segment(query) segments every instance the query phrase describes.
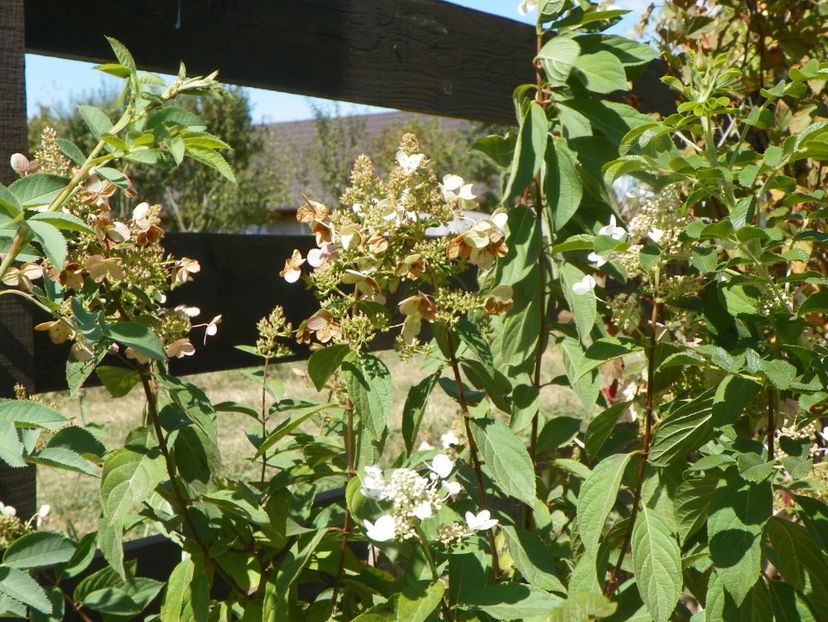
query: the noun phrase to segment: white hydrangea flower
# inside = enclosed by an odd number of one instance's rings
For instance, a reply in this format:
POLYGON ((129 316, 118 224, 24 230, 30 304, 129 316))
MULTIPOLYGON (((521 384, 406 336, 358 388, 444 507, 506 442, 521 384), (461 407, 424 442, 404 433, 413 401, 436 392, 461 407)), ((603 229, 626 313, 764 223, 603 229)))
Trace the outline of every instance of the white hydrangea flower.
POLYGON ((538 0, 523 0, 518 7, 518 13, 525 16, 529 13, 537 9, 538 5, 538 0))
POLYGON ((7 517, 11 517, 16 516, 17 512, 13 506, 2 504, 4 503, 0 502, 0 514, 7 517))
POLYGON ((420 520, 424 520, 433 516, 432 504, 426 501, 425 501, 418 504, 411 510, 411 514, 420 520))
POLYGON ((597 283, 595 279, 590 275, 585 275, 580 281, 572 285, 572 291, 577 295, 584 295, 591 291, 596 287, 597 283))
POLYGON ((602 235, 607 236, 615 240, 623 240, 626 236, 626 231, 623 227, 617 226, 615 215, 610 216, 609 224, 599 229, 599 234, 602 235))
POLYGON ((664 238, 665 232, 661 229, 654 227, 649 231, 648 236, 653 242, 658 243, 664 238))
POLYGON ((608 262, 608 259, 592 251, 587 257, 588 261, 593 262, 598 269, 608 262))
POLYGON ((401 151, 396 154, 396 160, 405 175, 411 175, 419 168, 425 158, 424 154, 407 154, 401 151))
POLYGON ((466 511, 465 516, 467 527, 474 531, 488 530, 494 527, 498 522, 498 520, 491 518, 490 510, 482 510, 476 515, 471 512, 466 511))
POLYGON ((378 500, 382 500, 387 498, 386 484, 383 479, 382 470, 377 466, 366 466, 364 469, 367 475, 361 479, 361 493, 366 497, 378 500))
POLYGON ((367 520, 363 521, 366 530, 366 534, 369 539, 379 542, 384 542, 393 539, 396 531, 396 519, 391 515, 382 515, 373 523, 367 520))
POLYGON ((440 185, 443 198, 447 201, 459 200, 473 201, 476 197, 472 191, 473 183, 465 183, 463 178, 457 175, 450 174, 443 177, 443 181, 440 185))
POLYGON ((462 489, 461 483, 455 481, 451 482, 443 481, 442 485, 450 495, 454 496, 460 493, 462 489))
POLYGON ((439 454, 434 457, 431 463, 427 465, 430 470, 438 476, 443 479, 447 478, 451 473, 454 467, 454 461, 445 454, 439 454))
POLYGON ((460 440, 456 434, 453 431, 449 431, 442 434, 440 438, 443 449, 448 449, 453 446, 456 446, 461 444, 460 440))

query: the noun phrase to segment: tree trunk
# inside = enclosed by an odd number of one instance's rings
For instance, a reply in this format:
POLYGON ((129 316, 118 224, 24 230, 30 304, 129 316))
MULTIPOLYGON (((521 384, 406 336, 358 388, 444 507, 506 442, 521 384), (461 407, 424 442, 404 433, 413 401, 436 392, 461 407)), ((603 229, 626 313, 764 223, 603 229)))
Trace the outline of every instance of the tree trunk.
MULTIPOLYGON (((26 106, 24 64, 25 43, 24 38, 24 0, 0 0, 0 183, 10 184, 16 177, 9 164, 9 157, 16 152, 25 152, 27 144, 26 106)), ((29 307, 10 296, 3 296, 0 300, 0 397, 11 397, 12 386, 19 383, 31 391, 33 367, 32 319, 29 307)), ((0 462, 0 501, 17 509, 20 517, 26 520, 36 511, 35 471, 33 466, 14 470, 0 462)))

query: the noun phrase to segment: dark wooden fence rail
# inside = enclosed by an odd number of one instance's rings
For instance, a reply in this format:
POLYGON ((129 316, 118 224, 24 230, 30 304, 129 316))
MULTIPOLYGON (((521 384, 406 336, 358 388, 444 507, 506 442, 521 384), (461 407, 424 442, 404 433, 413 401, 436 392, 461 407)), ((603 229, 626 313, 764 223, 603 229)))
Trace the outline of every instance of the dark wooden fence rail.
MULTIPOLYGON (((24 51, 103 63, 113 58, 103 35, 112 35, 128 45, 142 69, 175 74, 182 59, 192 74, 220 69, 220 79, 232 83, 432 114, 507 124, 515 122, 511 95, 515 86, 532 79, 531 60, 535 51, 534 29, 524 24, 436 0, 294 0, 290 2, 265 2, 254 0, 140 0, 115 3, 93 0, 73 3, 55 0, 0 0, 0 182, 9 183, 8 154, 26 149, 24 51)), ((314 308, 311 296, 299 285, 288 286, 277 275, 292 248, 308 249, 309 238, 204 234, 174 235, 166 237, 165 245, 173 254, 200 259, 203 269, 194 283, 178 290, 170 300, 200 307, 205 318, 221 312, 225 319, 218 336, 196 357, 174 364, 178 374, 236 368, 256 362, 232 346, 255 340, 255 322, 277 304, 283 305, 292 319, 302 319, 314 308)), ((42 334, 32 337, 32 312, 15 302, 4 300, 0 304, 0 395, 7 396, 15 382, 39 392, 64 388, 65 350, 48 342, 42 334)), ((0 465, 0 500, 16 506, 24 516, 35 512, 34 468, 12 470, 0 465)), ((657 79, 660 69, 654 64, 633 86, 642 111, 668 111, 672 106, 670 95, 657 79)), ((176 547, 150 540, 130 545, 130 554, 167 568, 177 554, 176 547)))

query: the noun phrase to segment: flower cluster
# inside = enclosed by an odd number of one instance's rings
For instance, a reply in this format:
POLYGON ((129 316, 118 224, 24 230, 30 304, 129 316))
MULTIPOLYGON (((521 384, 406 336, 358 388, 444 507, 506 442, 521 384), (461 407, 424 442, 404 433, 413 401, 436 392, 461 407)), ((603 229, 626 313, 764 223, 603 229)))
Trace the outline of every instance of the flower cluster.
MULTIPOLYGON (((175 259, 165 253, 160 243, 164 233, 160 225, 160 207, 143 202, 136 204, 128 218, 115 217, 110 201, 119 191, 128 199, 136 197, 137 193, 128 174, 110 169, 91 170, 77 192, 61 207, 66 216, 83 222, 83 229, 67 240, 66 258, 62 265, 55 265, 49 259, 12 266, 3 277, 4 284, 32 293, 38 280, 49 280, 51 289, 63 294, 63 304, 58 305, 55 319, 38 324, 36 330, 46 332, 53 343, 73 342, 71 353, 76 360, 87 360, 95 356, 97 345, 78 323, 77 313, 68 302, 73 299, 81 302, 84 311, 107 321, 119 321, 143 318, 160 338, 169 358, 179 358, 192 355, 196 351, 189 338, 192 327, 204 328, 204 340, 216 334, 221 315, 198 325, 190 321, 200 313, 194 308, 163 308, 167 292, 191 280, 201 270, 198 261, 187 258, 175 259)), ((66 176, 79 173, 59 149, 56 132, 48 127, 42 134, 40 147, 32 161, 22 154, 13 154, 10 164, 19 176, 25 176, 37 171, 66 176)), ((148 358, 129 347, 122 347, 122 354, 143 364, 148 358)))
POLYGON ((305 279, 321 300, 323 308, 299 326, 296 336, 298 342, 323 344, 345 342, 357 349, 390 326, 389 315, 376 308, 394 298, 403 317, 402 343, 415 348, 423 322, 444 322, 476 311, 490 315, 504 312, 511 304, 511 289, 502 287, 486 296, 465 291, 456 285, 458 277, 472 267, 485 271, 508 252, 505 239, 506 212, 500 212, 476 221, 465 218, 461 208, 473 204, 472 186, 456 175, 447 175, 439 183, 413 134, 404 135, 395 162, 386 182, 376 177, 371 161, 363 155, 355 161, 350 185, 341 198, 344 207, 334 210, 309 199, 297 212, 297 219, 309 227, 317 246, 304 256, 296 249, 286 261, 279 275, 291 284, 301 279, 306 268, 305 279))
MULTIPOLYGON (((427 475, 408 468, 393 469, 387 480, 378 466, 365 466, 365 475, 361 481, 361 491, 364 496, 390 506, 390 510, 375 521, 364 520, 364 525, 368 538, 378 542, 388 541, 393 539, 404 540, 418 536, 418 522, 434 517, 448 499, 461 493, 462 488, 459 482, 450 480, 456 462, 446 454, 438 453, 427 466, 427 475)), ((466 512, 466 524, 456 523, 440 526, 441 540, 444 544, 466 537, 476 531, 492 529, 499 521, 492 519, 487 509, 477 514, 466 512)))

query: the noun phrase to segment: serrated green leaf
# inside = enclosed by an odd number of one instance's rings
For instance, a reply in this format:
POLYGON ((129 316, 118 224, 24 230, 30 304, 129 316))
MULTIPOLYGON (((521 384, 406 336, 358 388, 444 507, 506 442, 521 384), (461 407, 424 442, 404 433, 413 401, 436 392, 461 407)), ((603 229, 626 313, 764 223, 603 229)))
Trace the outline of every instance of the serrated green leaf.
POLYGON ((94 137, 99 140, 105 134, 113 127, 113 123, 109 118, 104 111, 94 106, 88 105, 78 105, 77 109, 81 117, 94 137))
POLYGON ((314 415, 326 409, 336 407, 331 404, 317 404, 307 407, 298 409, 291 413, 289 417, 281 422, 275 429, 271 431, 258 448, 254 458, 258 458, 309 418, 314 415))
POLYGON ((112 397, 122 397, 128 394, 137 383, 141 381, 139 372, 133 369, 107 366, 100 366, 95 370, 96 374, 112 397))
POLYGON ((76 216, 62 212, 40 212, 31 216, 28 220, 29 224, 34 221, 39 222, 45 222, 60 230, 85 232, 94 234, 94 230, 85 222, 76 216))
POLYGON ((236 183, 235 175, 231 167, 222 155, 212 150, 196 147, 187 147, 187 155, 191 158, 215 170, 232 183, 236 183))
POLYGON ((632 454, 614 454, 598 463, 582 486, 578 499, 576 521, 579 535, 587 553, 591 555, 597 552, 602 535, 604 525, 615 502, 624 472, 632 454))
POLYGON ((744 482, 735 470, 731 469, 726 473, 726 485, 719 488, 712 502, 707 525, 709 548, 716 571, 726 590, 736 605, 740 605, 757 581, 761 573, 762 549, 762 531, 772 512, 773 495, 770 480, 759 483, 744 482))
POLYGON ((505 535, 509 553, 517 570, 530 585, 542 590, 566 594, 566 589, 557 575, 557 571, 552 557, 549 550, 541 539, 533 532, 510 526, 506 526, 502 529, 505 535))
POLYGON ((396 612, 397 620, 411 622, 426 622, 430 617, 433 611, 439 606, 445 590, 443 583, 438 580, 433 582, 421 581, 409 586, 399 594, 396 604, 396 612))
POLYGON ((26 466, 25 457, 25 450, 18 433, 17 429, 12 421, 0 421, 0 459, 11 467, 18 468, 26 466))
POLYGON ((487 419, 472 419, 471 424, 472 435, 483 460, 485 469, 497 485, 504 493, 529 505, 533 504, 537 495, 535 473, 530 457, 523 443, 510 428, 500 422, 487 419))
POLYGON ((352 353, 342 362, 342 375, 356 414, 374 440, 380 440, 386 432, 387 421, 391 406, 392 391, 390 374, 384 363, 372 355, 367 354, 357 355, 352 353))
POLYGON ((677 520, 679 540, 683 543, 700 528, 706 523, 710 506, 713 500, 721 479, 721 473, 716 469, 711 469, 704 472, 701 477, 692 477, 682 482, 677 488, 674 501, 674 514, 677 520))
POLYGON ((776 554, 775 564, 787 582, 805 594, 813 603, 816 611, 828 611, 828 564, 825 553, 809 535, 805 528, 779 517, 772 517, 767 524, 767 533, 776 554))
POLYGON ((772 604, 775 617, 776 622, 819 622, 813 611, 807 599, 790 585, 781 581, 769 581, 770 600, 772 604))
POLYGON ((34 234, 35 240, 38 242, 49 261, 57 268, 62 269, 67 255, 67 244, 62 232, 50 223, 37 220, 30 219, 27 223, 34 234))
POLYGON ((335 344, 316 351, 312 353, 308 360, 307 367, 308 374, 316 389, 320 391, 324 388, 325 384, 330 377, 339 367, 342 361, 350 351, 349 345, 341 344, 335 344))
POLYGON ((0 207, 8 216, 13 218, 19 215, 23 211, 23 207, 19 199, 4 185, 0 184, 0 207))
POLYGON ((590 290, 582 294, 576 294, 572 288, 585 277, 585 273, 572 264, 566 263, 560 267, 564 297, 574 318, 577 331, 582 343, 586 342, 597 318, 597 303, 594 291, 590 290))
POLYGON ((524 189, 532 183, 536 174, 541 170, 548 138, 548 123, 544 109, 535 102, 531 102, 521 120, 519 132, 508 180, 503 196, 503 202, 511 201, 522 193, 524 189))
POLYGON ((624 90, 628 88, 625 69, 618 57, 606 51, 600 51, 590 54, 581 53, 574 63, 573 73, 584 85, 588 90, 598 93, 610 93, 617 90, 624 90))
POLYGON ((546 154, 543 169, 542 187, 548 204, 551 210, 555 230, 559 230, 565 226, 576 212, 580 204, 583 193, 583 186, 577 168, 577 156, 570 149, 565 140, 556 137, 547 142, 546 154))
POLYGON ((588 456, 591 460, 595 459, 603 446, 612 433, 620 417, 630 405, 630 401, 616 404, 605 410, 591 420, 587 428, 584 440, 585 448, 588 456))
POLYGON ((36 402, 27 400, 0 399, 0 422, 12 422, 19 428, 44 428, 50 430, 57 430, 66 425, 67 419, 53 410, 36 402))
POLYGON ((114 341, 127 346, 131 347, 139 353, 156 360, 166 360, 166 355, 163 346, 158 338, 149 327, 138 322, 130 321, 125 321, 106 325, 105 335, 114 341))
POLYGON ((644 506, 639 513, 634 524, 631 542, 634 571, 639 594, 655 622, 669 620, 678 602, 683 586, 682 577, 681 552, 675 538, 664 519, 654 510, 644 506))
POLYGON ((119 63, 134 72, 136 68, 135 62, 131 54, 125 45, 116 39, 110 36, 106 36, 107 41, 114 53, 119 63))
POLYGON ((439 371, 424 379, 418 384, 410 388, 403 408, 401 425, 406 451, 410 454, 413 452, 420 425, 428 399, 441 374, 439 371))
POLYGON ((104 513, 109 523, 118 523, 128 515, 153 492, 157 485, 168 478, 162 455, 156 450, 127 446, 116 449, 106 457, 103 469, 100 493, 104 513))
POLYGON ((550 39, 541 49, 538 55, 538 59, 541 63, 550 84, 559 87, 565 85, 581 51, 578 43, 570 37, 557 36, 550 39))
POLYGON ((20 569, 26 569, 59 564, 69 561, 73 555, 75 550, 74 544, 61 534, 45 531, 36 531, 25 535, 12 542, 5 551, 2 565, 20 569))
POLYGON ((723 582, 715 570, 709 580, 706 598, 705 617, 705 622, 767 622, 772 619, 773 613, 769 597, 763 582, 757 581, 741 603, 737 604, 732 597, 726 590, 723 582))
POLYGON ((63 447, 48 447, 41 450, 36 454, 29 458, 30 462, 37 464, 41 464, 65 470, 73 471, 97 477, 99 475, 99 471, 97 467, 75 452, 63 447))
POLYGON ((709 440, 713 433, 712 418, 712 409, 715 389, 710 389, 671 412, 668 417, 659 424, 654 434, 647 460, 654 466, 667 466, 683 458, 700 447, 709 440))
POLYGON ((20 206, 31 209, 49 204, 69 182, 67 178, 47 173, 36 173, 20 178, 11 184, 8 189, 16 198, 20 206))
POLYGON ((476 591, 469 593, 463 604, 480 610, 497 620, 521 620, 535 616, 545 616, 561 605, 561 599, 543 591, 535 589, 525 585, 514 583, 500 583, 492 585, 482 585, 476 591))
POLYGON ((27 574, 18 569, 6 566, 0 566, 0 593, 5 595, 21 603, 45 614, 49 614, 52 610, 51 604, 42 588, 27 574))

